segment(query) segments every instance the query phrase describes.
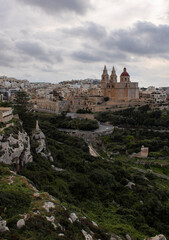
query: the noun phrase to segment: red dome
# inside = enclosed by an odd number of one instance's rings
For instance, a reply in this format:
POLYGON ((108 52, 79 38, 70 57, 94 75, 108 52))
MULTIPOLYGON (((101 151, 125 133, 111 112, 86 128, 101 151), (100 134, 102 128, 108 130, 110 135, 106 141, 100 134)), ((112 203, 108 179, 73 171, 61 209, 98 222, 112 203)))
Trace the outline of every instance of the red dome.
POLYGON ((126 68, 124 68, 124 70, 122 74, 120 75, 123 76, 128 76, 129 77, 130 76, 126 70, 126 68))

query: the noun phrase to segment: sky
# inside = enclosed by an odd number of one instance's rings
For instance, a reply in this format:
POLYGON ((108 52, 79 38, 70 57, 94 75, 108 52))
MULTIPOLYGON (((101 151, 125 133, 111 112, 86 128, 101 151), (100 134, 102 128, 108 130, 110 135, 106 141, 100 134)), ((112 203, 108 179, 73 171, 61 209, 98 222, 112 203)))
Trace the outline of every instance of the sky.
POLYGON ((41 81, 57 83, 61 81, 76 79, 84 79, 89 78, 100 79, 105 64, 110 75, 113 66, 115 67, 118 79, 125 66, 133 82, 139 82, 139 87, 157 86, 155 87, 169 86, 169 0, 66 0, 0 0, 0 75, 37 82, 41 81))

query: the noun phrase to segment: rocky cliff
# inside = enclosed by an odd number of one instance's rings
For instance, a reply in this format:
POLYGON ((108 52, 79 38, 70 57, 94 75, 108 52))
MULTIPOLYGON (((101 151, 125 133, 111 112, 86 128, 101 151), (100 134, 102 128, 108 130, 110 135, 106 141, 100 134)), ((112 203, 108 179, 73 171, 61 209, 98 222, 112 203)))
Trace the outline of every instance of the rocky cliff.
POLYGON ((26 132, 25 132, 21 126, 21 124, 19 127, 14 125, 13 127, 9 127, 11 128, 5 130, 5 132, 2 132, 0 136, 0 162, 2 162, 6 164, 11 165, 13 164, 16 168, 16 170, 33 160, 30 149, 30 139, 26 132))
POLYGON ((32 141, 36 146, 35 150, 37 154, 40 154, 41 156, 46 158, 52 162, 54 161, 50 151, 48 149, 47 151, 46 142, 46 138, 44 134, 40 128, 39 129, 38 120, 36 123, 36 128, 32 133, 32 141))

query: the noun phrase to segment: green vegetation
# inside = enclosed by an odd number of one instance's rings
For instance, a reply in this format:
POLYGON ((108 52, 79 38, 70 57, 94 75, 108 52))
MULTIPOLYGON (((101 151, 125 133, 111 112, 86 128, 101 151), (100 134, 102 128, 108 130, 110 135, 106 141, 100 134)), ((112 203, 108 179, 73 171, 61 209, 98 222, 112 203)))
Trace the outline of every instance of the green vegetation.
POLYGON ((66 117, 65 114, 63 114, 54 117, 50 119, 50 122, 58 128, 75 129, 87 131, 88 130, 94 130, 98 128, 99 127, 97 121, 92 120, 88 119, 79 119, 77 118, 73 119, 70 117, 66 117))
POLYGON ((10 102, 0 102, 0 107, 12 107, 12 103, 10 102))
POLYGON ((107 121, 116 126, 122 127, 135 128, 139 128, 137 127, 144 128, 148 129, 147 128, 151 129, 152 128, 157 129, 161 129, 161 128, 165 129, 169 129, 169 111, 165 111, 163 112, 159 110, 150 110, 149 106, 147 105, 136 109, 137 108, 132 108, 120 111, 114 112, 104 112, 98 113, 96 118, 100 121, 103 122, 107 122, 107 121))
POLYGON ((81 109, 77 110, 77 113, 82 114, 87 114, 85 113, 89 114, 92 114, 92 111, 89 109, 81 109))
POLYGON ((24 91, 18 91, 15 96, 14 103, 14 105, 16 113, 17 113, 22 116, 23 115, 28 111, 29 101, 28 103, 29 99, 30 99, 28 94, 24 91))
POLYGON ((101 238, 105 240, 108 240, 110 237, 103 232, 92 224, 89 220, 81 218, 82 217, 79 213, 78 216, 79 220, 72 224, 69 220, 70 212, 64 209, 60 202, 56 199, 50 197, 48 193, 40 192, 36 193, 33 187, 30 182, 25 178, 20 176, 13 173, 4 165, 0 163, 0 209, 1 217, 7 221, 7 226, 10 231, 2 232, 0 239, 17 240, 25 240, 29 239, 36 240, 42 239, 49 240, 83 240, 84 238, 81 231, 83 229, 89 232, 90 230, 94 233, 92 238, 96 239, 101 238), (51 202, 51 200, 55 207, 46 212, 44 205, 45 202, 51 202), (17 228, 17 221, 24 218, 25 218, 25 225, 20 229, 17 228), (55 225, 48 221, 46 217, 52 217, 55 225), (64 233, 64 236, 59 236, 60 233, 64 233))
POLYGON ((169 158, 169 134, 164 132, 163 133, 151 131, 141 130, 118 129, 116 128, 113 134, 110 135, 102 138, 102 140, 106 149, 106 151, 113 152, 118 152, 121 154, 126 154, 126 153, 130 154, 135 152, 136 153, 140 152, 141 146, 144 145, 145 147, 149 147, 149 151, 150 151, 149 157, 158 158, 169 158))
MULTIPOLYGON (((41 190, 46 191, 56 197, 70 209, 76 208, 90 219, 96 221, 105 232, 113 232, 124 238, 126 233, 132 236, 132 239, 143 239, 147 236, 152 236, 159 233, 162 233, 169 237, 169 202, 168 181, 159 179, 151 174, 145 174, 138 172, 132 168, 131 162, 127 162, 126 157, 118 158, 114 157, 112 162, 98 158, 94 158, 89 155, 88 148, 86 144, 83 140, 63 134, 57 130, 57 125, 54 118, 41 114, 39 120, 40 127, 45 134, 48 148, 51 152, 54 159, 53 165, 66 170, 62 172, 58 172, 53 169, 50 162, 46 159, 38 155, 33 151, 34 162, 28 164, 25 169, 22 169, 21 173, 30 179, 41 190), (137 184, 131 189, 126 187, 129 181, 137 184)), ((121 140, 127 144, 130 143, 131 150, 135 137, 131 131, 125 137, 121 132, 115 134, 115 138, 119 134, 118 140, 119 146, 121 140)), ((112 141, 116 141, 117 146, 117 139, 112 139, 113 135, 104 139, 106 146, 111 148, 112 141)), ((138 141, 143 141, 142 137, 138 136, 138 141)), ((35 148, 33 141, 32 143, 32 149, 35 148)), ((32 128, 29 124, 29 130, 32 128)), ((168 142, 167 135, 163 140, 166 138, 168 142)))

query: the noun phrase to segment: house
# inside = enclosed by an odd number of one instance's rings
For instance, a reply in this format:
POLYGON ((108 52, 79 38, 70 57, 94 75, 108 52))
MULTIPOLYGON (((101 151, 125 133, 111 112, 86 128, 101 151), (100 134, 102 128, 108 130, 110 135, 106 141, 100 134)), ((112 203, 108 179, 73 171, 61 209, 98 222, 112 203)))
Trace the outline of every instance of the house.
POLYGON ((12 121, 13 115, 13 109, 10 107, 0 107, 0 122, 2 123, 6 123, 10 121, 11 119, 12 121))

